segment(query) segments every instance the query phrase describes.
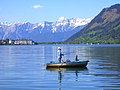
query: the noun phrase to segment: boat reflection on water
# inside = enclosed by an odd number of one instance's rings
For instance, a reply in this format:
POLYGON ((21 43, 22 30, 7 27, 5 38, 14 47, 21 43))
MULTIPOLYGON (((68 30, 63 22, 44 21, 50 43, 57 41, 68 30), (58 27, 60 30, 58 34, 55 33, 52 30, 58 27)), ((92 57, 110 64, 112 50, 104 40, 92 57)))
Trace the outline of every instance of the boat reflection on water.
POLYGON ((80 67, 78 68, 79 67, 72 68, 74 67, 68 68, 60 68, 48 67, 50 68, 45 68, 49 71, 79 71, 88 70, 87 67, 80 67))
POLYGON ((69 73, 73 74, 73 72, 76 78, 75 79, 77 82, 78 78, 78 74, 81 73, 86 73, 87 72, 88 74, 88 70, 87 67, 79 68, 55 68, 51 67, 53 68, 46 68, 46 70, 50 71, 54 71, 58 73, 58 90, 61 90, 61 87, 62 79, 64 75, 62 74, 69 73))

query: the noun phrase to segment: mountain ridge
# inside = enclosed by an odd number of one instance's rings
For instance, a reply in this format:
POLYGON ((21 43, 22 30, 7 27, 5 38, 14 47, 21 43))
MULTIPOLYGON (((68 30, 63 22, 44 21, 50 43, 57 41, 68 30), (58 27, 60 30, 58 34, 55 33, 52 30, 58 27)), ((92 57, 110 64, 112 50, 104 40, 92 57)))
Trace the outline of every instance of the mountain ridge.
POLYGON ((111 7, 105 8, 90 22, 87 26, 71 37, 67 40, 68 42, 77 43, 120 43, 120 4, 117 4, 113 5, 111 7))
POLYGON ((91 20, 91 18, 82 19, 78 18, 73 18, 69 19, 63 17, 59 18, 57 21, 53 22, 50 22, 46 21, 34 24, 30 23, 31 22, 19 23, 12 24, 5 22, 0 22, 0 39, 31 39, 38 42, 60 42, 65 40, 75 33, 79 31, 78 30, 77 28, 79 27, 79 30, 86 26, 86 24, 88 24, 91 20))

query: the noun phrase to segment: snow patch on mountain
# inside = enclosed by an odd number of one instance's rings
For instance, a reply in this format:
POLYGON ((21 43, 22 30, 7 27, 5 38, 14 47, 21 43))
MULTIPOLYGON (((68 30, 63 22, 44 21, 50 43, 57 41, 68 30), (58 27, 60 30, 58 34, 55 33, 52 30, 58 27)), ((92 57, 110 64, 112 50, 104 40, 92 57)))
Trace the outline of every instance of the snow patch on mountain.
POLYGON ((88 24, 92 19, 93 18, 83 18, 85 19, 78 18, 74 18, 68 19, 64 17, 59 17, 57 21, 53 22, 50 22, 46 21, 34 24, 33 24, 29 22, 17 23, 13 24, 6 22, 0 22, 0 39, 7 39, 5 38, 12 39, 33 39, 35 41, 50 41, 48 42, 55 41, 63 41, 65 40, 72 35, 77 32, 88 24), (55 38, 56 37, 58 38, 55 38))

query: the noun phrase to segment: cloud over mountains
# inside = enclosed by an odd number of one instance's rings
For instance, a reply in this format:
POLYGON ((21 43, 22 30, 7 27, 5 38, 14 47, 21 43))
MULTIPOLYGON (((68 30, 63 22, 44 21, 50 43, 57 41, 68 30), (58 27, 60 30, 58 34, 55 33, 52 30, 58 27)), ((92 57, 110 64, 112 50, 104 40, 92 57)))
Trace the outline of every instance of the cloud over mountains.
POLYGON ((33 5, 32 8, 36 9, 45 7, 42 5, 33 5))

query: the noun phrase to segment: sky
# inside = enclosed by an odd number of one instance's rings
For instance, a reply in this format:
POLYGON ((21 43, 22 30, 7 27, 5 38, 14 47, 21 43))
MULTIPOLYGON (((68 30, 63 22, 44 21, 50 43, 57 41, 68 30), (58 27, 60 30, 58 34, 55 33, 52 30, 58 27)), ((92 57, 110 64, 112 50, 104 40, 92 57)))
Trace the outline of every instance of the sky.
POLYGON ((5 21, 10 23, 25 22, 37 23, 45 21, 53 22, 57 20, 59 17, 72 18, 89 18, 94 17, 98 14, 99 14, 102 9, 105 8, 110 7, 112 5, 116 4, 120 4, 120 0, 0 0, 0 22, 5 22, 5 21))

